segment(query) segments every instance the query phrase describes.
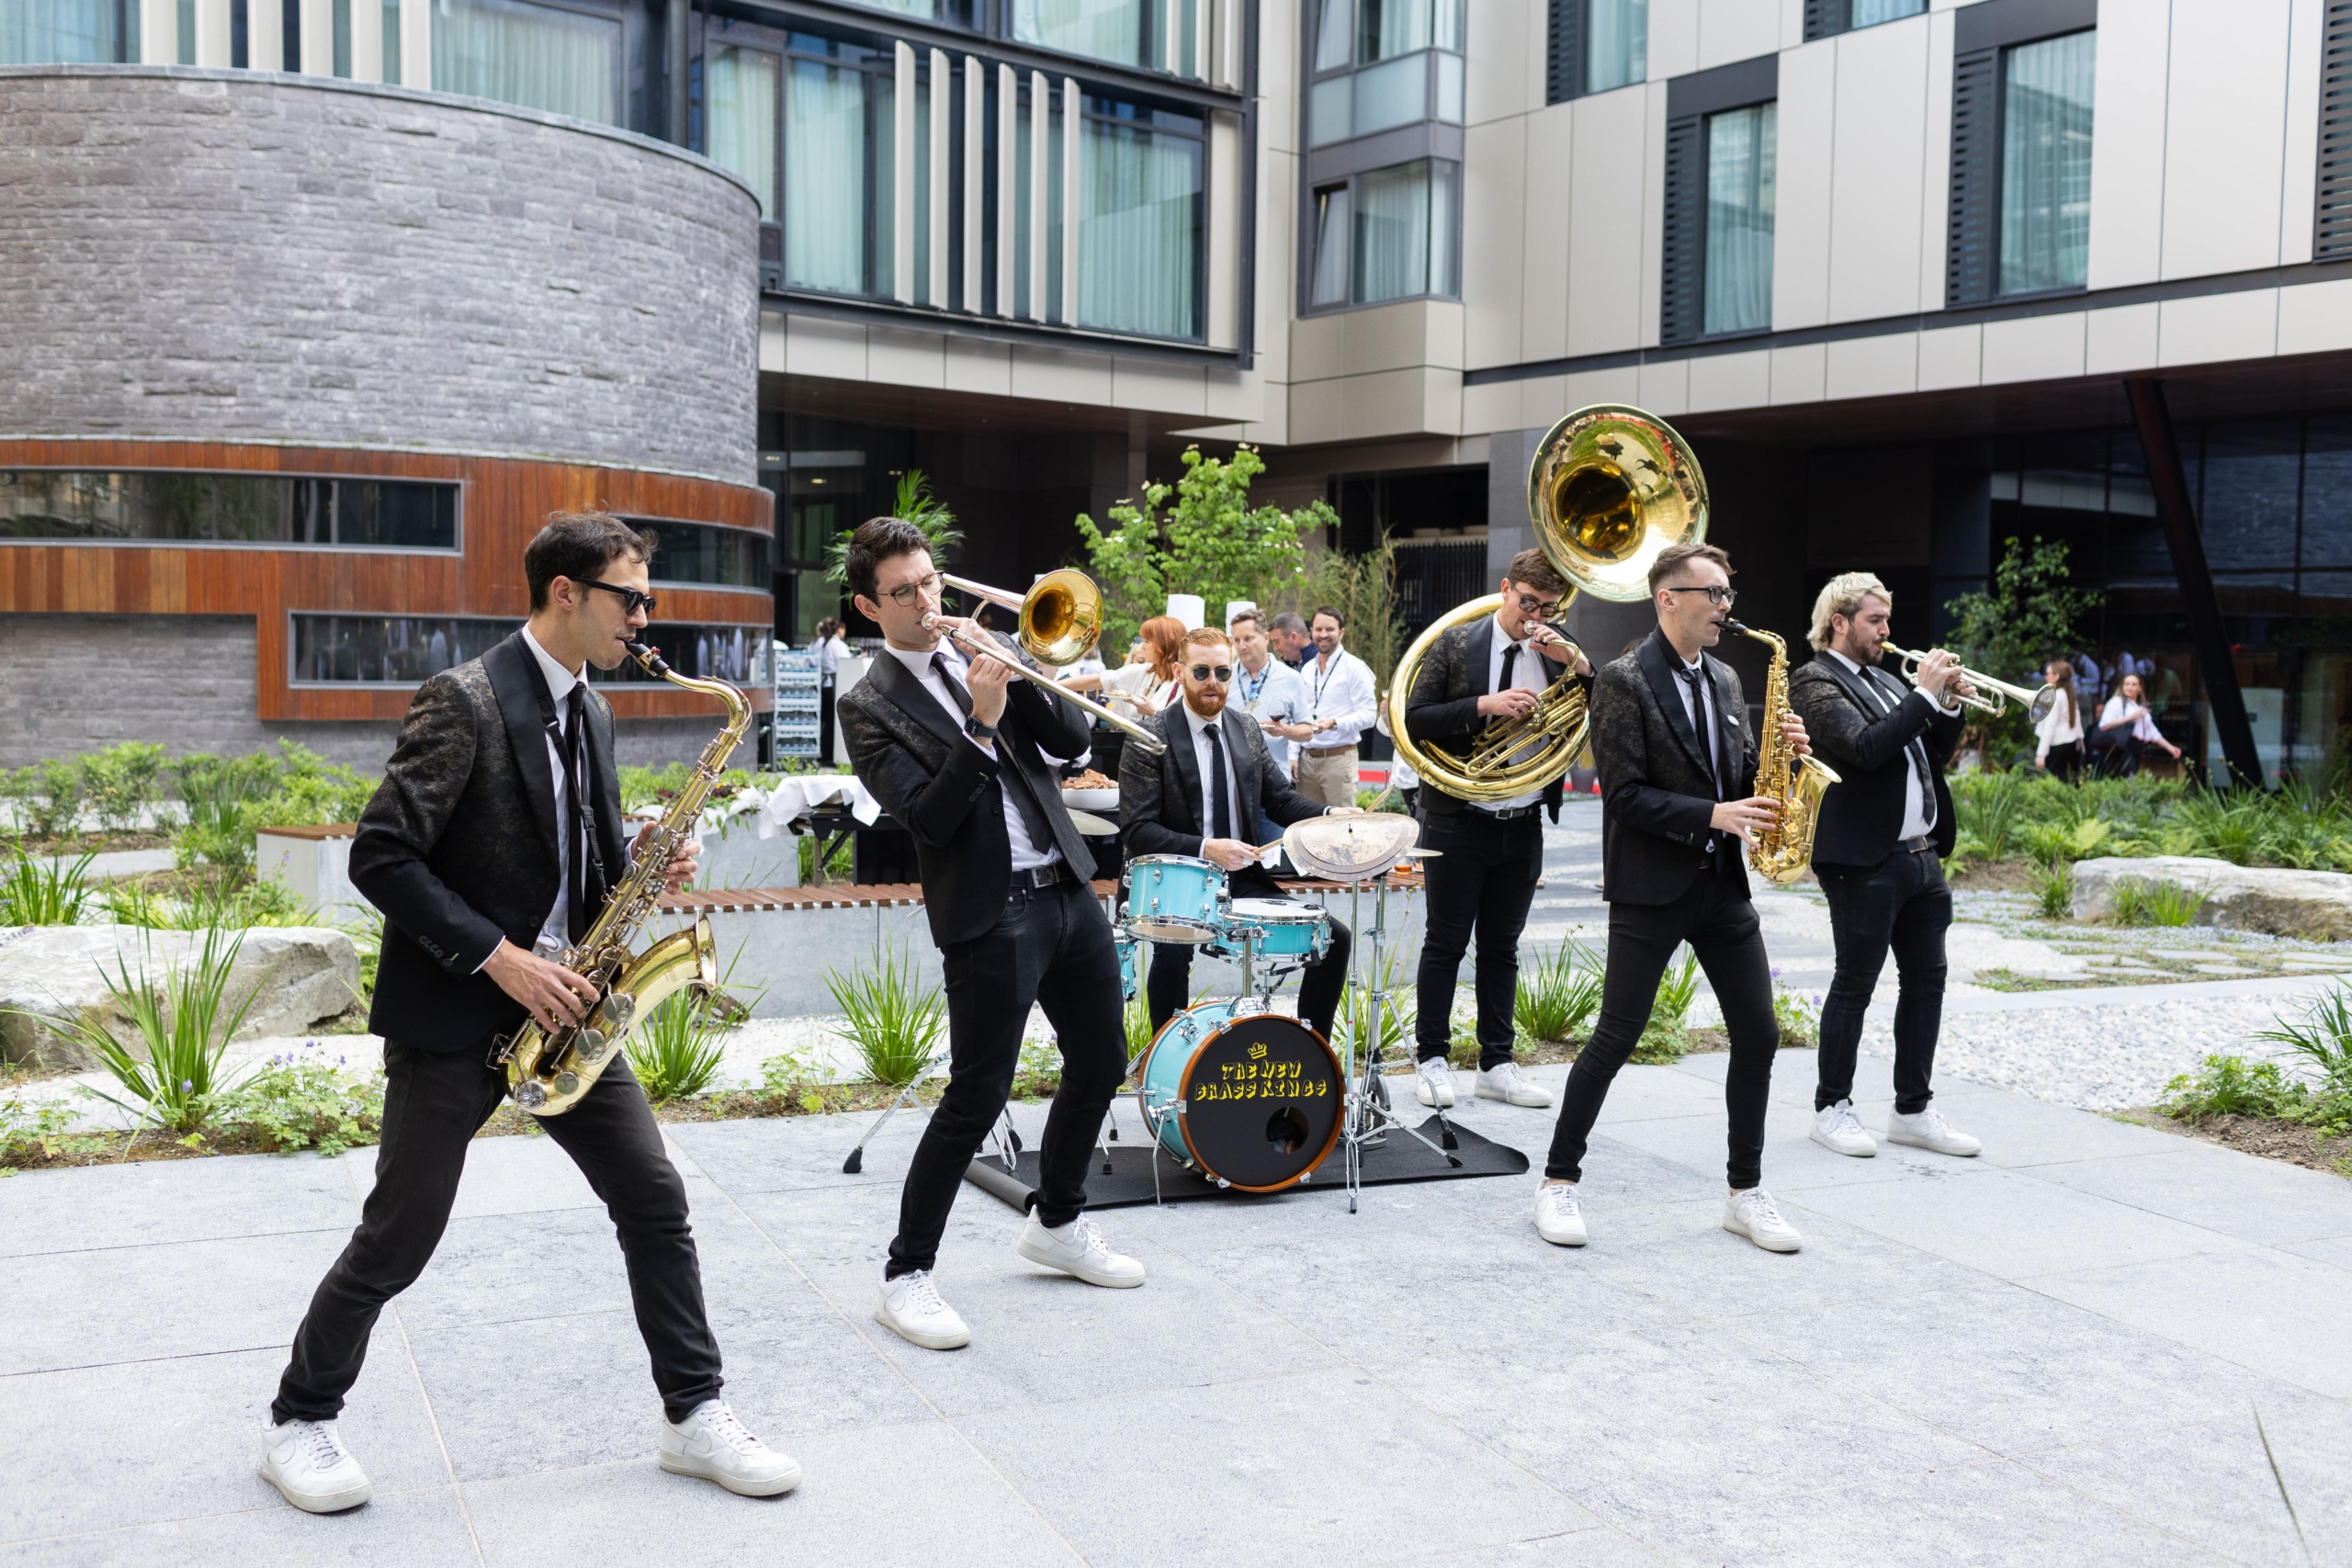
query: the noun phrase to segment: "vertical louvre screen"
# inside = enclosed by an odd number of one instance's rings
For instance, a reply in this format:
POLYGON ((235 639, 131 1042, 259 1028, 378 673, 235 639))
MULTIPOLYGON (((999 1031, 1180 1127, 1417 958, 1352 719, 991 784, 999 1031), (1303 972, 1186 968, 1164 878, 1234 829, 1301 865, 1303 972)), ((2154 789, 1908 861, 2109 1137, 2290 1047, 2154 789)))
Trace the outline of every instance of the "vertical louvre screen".
POLYGON ((1804 37, 1806 42, 1849 31, 1849 0, 1804 0, 1804 37))
POLYGON ((1989 49, 1963 53, 1955 60, 1947 268, 1947 306, 1953 307, 1983 302, 1993 296, 1996 274, 2000 161, 2000 51, 1989 49))
POLYGON ((2352 0, 2329 0, 2326 6, 2318 155, 2314 254, 2319 260, 2352 255, 2352 0))
POLYGON ((1703 264, 1706 183, 1703 117, 1692 115, 1668 123, 1660 333, 1662 342, 1687 341, 1702 334, 1703 316, 1703 264))
MULTIPOLYGON (((1550 0, 1546 105, 1562 103, 1582 95, 1585 73, 1584 49, 1585 16, 1589 0, 1550 0)), ((2352 9, 2352 0, 2338 0, 2342 6, 2352 9)))

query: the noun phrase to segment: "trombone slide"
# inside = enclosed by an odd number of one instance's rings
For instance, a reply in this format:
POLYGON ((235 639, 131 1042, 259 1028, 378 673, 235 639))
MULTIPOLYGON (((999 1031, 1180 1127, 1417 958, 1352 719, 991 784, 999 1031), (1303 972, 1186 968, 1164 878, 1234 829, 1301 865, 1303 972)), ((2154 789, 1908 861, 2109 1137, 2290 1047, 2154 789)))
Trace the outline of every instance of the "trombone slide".
POLYGON ((970 657, 985 657, 997 660, 1014 673, 1121 730, 1148 753, 1156 756, 1165 752, 1166 743, 1155 733, 1022 664, 993 643, 972 636, 960 627, 945 625, 940 615, 928 615, 923 621, 925 627, 953 638, 970 657))

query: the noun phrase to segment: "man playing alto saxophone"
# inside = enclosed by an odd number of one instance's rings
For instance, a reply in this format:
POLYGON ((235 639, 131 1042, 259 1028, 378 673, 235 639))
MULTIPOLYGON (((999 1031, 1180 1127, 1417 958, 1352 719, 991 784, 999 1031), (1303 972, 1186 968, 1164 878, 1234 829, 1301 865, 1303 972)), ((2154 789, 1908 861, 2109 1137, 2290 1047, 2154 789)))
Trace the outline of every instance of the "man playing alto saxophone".
MULTIPOLYGON (((1659 627, 1634 650, 1600 670, 1591 695, 1591 741, 1603 795, 1604 886, 1611 917, 1600 1018, 1567 1078, 1535 1212, 1538 1234, 1556 1246, 1582 1246, 1588 1235, 1576 1189, 1590 1131, 1614 1075, 1631 1055, 1652 1011, 1658 985, 1678 947, 1689 942, 1721 1005, 1729 1039, 1727 1198, 1722 1226, 1768 1250, 1795 1252, 1802 1241, 1759 1185, 1769 1084, 1778 1041, 1769 966, 1741 854, 1754 835, 1778 824, 1778 804, 1761 795, 1744 796, 1758 757, 1738 676, 1705 651, 1718 643, 1735 599, 1726 552, 1703 543, 1662 550, 1647 575, 1659 627)), ((1792 714, 1780 726, 1793 754, 1808 754, 1804 724, 1792 714)))

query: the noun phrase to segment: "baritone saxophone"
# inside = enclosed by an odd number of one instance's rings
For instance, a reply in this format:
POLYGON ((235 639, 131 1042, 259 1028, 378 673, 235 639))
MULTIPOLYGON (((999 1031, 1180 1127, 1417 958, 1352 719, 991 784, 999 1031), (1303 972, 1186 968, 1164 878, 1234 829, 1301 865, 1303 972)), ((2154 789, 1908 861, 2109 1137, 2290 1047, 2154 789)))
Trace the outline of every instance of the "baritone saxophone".
POLYGON ((1793 883, 1808 872, 1821 803, 1827 789, 1842 781, 1838 773, 1815 757, 1794 753, 1781 733, 1781 723, 1789 711, 1787 647, 1781 637, 1728 619, 1724 623, 1729 629, 1765 643, 1771 651, 1758 736, 1758 764, 1752 793, 1777 802, 1780 808, 1778 826, 1756 835, 1748 852, 1749 864, 1775 885, 1793 883))

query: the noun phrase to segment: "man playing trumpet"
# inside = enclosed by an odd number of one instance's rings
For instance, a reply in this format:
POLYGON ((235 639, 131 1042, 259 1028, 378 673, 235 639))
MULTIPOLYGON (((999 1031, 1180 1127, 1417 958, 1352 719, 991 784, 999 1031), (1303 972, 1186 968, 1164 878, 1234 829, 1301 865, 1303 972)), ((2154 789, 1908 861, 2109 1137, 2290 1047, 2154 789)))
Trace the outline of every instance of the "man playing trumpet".
POLYGON ((1863 1016, 1891 947, 1901 987, 1894 1024, 1895 1102, 1885 1134, 1890 1141, 1954 1156, 1977 1155, 1980 1141, 1952 1128, 1931 1104, 1930 1080, 1946 975, 1945 942, 1953 905, 1939 863, 1953 849, 1956 824, 1943 770, 1961 734, 1961 698, 1974 694, 1954 655, 1939 649, 1922 655, 1909 690, 1878 662, 1890 633, 1891 592, 1875 574, 1849 571, 1825 584, 1814 606, 1809 639, 1818 655, 1790 677, 1790 702, 1822 755, 1843 778, 1824 798, 1816 827, 1812 864, 1830 907, 1837 965, 1821 1019, 1814 1143, 1854 1158, 1874 1156, 1877 1144, 1853 1112, 1851 1092, 1863 1016))

